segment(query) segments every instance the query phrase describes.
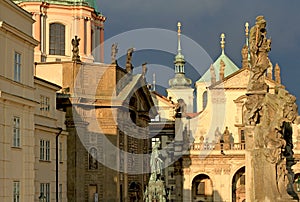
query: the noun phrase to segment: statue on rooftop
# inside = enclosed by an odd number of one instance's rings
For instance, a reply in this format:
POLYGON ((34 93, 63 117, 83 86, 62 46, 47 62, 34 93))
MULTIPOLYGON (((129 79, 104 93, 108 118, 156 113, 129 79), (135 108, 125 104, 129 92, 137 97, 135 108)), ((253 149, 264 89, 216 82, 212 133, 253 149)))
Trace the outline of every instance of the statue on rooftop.
POLYGON ((127 51, 127 55, 126 66, 126 70, 128 73, 132 73, 131 72, 133 68, 133 66, 131 61, 132 59, 132 55, 134 51, 134 48, 129 48, 127 51))
POLYGON ((225 74, 225 64, 223 60, 221 58, 220 65, 220 69, 219 76, 220 78, 219 79, 220 81, 224 80, 225 74))
POLYGON ((80 37, 79 39, 76 35, 75 38, 71 41, 73 49, 72 50, 73 55, 72 56, 72 61, 75 61, 80 62, 81 60, 80 61, 79 50, 79 45, 80 37))
POLYGON ((117 49, 118 44, 117 43, 113 43, 115 44, 112 44, 111 53, 111 64, 117 64, 116 55, 118 52, 118 47, 117 49))
POLYGON ((211 84, 217 83, 216 82, 216 77, 215 70, 212 64, 211 63, 210 70, 211 80, 211 84))

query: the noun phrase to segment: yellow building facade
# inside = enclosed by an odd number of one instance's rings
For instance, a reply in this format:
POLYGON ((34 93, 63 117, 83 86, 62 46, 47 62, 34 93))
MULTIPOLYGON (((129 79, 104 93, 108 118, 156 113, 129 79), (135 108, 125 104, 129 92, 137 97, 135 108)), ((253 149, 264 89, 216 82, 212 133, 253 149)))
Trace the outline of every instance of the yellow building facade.
POLYGON ((1 48, 0 93, 1 135, 0 146, 1 150, 0 155, 0 184, 1 182, 0 197, 0 201, 39 201, 39 198, 43 193, 47 201, 54 200, 56 191, 56 173, 60 172, 58 176, 59 183, 62 191, 60 197, 66 200, 66 161, 66 139, 64 129, 64 112, 56 111, 56 92, 60 87, 44 80, 34 77, 34 48, 39 44, 32 36, 32 25, 34 21, 31 14, 19 7, 9 0, 0 1, 0 40, 1 48), (56 169, 56 146, 55 142, 57 134, 61 131, 59 142, 61 146, 61 162, 59 162, 59 169, 56 169))

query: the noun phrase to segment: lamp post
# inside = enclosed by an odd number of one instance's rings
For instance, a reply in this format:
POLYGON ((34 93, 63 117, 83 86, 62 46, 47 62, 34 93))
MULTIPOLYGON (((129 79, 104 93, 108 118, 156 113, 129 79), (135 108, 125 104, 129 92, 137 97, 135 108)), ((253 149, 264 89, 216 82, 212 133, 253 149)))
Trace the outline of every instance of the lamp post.
POLYGON ((39 202, 45 202, 46 201, 46 197, 42 191, 39 197, 39 202))

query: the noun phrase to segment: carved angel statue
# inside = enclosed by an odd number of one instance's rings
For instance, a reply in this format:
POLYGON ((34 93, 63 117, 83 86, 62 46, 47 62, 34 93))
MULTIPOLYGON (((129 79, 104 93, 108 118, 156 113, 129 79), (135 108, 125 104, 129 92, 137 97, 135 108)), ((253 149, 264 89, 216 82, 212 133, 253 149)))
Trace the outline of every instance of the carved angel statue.
POLYGON ((154 173, 160 175, 162 171, 162 164, 163 162, 161 158, 160 159, 160 154, 159 149, 158 149, 160 145, 160 141, 158 141, 153 147, 150 161, 151 171, 151 173, 154 173))
POLYGON ((270 65, 270 61, 268 57, 268 53, 271 49, 271 39, 267 39, 266 22, 263 16, 258 16, 256 19, 256 23, 250 30, 250 36, 249 40, 250 44, 251 67, 251 71, 250 82, 248 88, 248 90, 265 90, 267 87, 264 80, 264 77, 263 77, 270 65))
POLYGON ((117 49, 118 44, 117 43, 113 43, 115 44, 112 44, 111 53, 111 64, 116 64, 117 62, 116 57, 117 52, 118 54, 118 47, 117 49))
POLYGON ((134 51, 134 48, 129 48, 127 51, 127 55, 126 68, 127 72, 131 72, 133 68, 131 61, 132 59, 132 55, 134 51))
POLYGON ((76 35, 75 38, 71 41, 73 49, 72 50, 73 54, 72 57, 72 61, 80 61, 79 50, 79 45, 80 37, 79 39, 76 35))

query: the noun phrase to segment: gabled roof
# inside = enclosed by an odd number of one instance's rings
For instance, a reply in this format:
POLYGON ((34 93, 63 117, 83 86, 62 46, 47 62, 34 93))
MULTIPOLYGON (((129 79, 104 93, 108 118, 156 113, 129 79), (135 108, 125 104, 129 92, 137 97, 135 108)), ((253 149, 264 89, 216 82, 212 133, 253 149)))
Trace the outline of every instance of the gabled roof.
MULTIPOLYGON (((155 102, 155 99, 158 99, 165 104, 165 106, 175 107, 175 105, 171 100, 155 91, 152 91, 150 92, 154 102, 155 102)), ((156 102, 155 104, 157 104, 156 102)))
MULTIPOLYGON (((221 89, 229 88, 242 88, 246 89, 248 85, 250 74, 250 68, 241 68, 223 79, 222 81, 219 81, 209 86, 210 90, 211 89, 223 88, 221 89)), ((277 85, 280 85, 274 81, 274 80, 267 77, 265 77, 266 83, 270 86, 268 87, 273 88, 277 85)))
POLYGON ((135 74, 137 75, 132 75, 132 79, 128 82, 128 84, 124 86, 124 87, 116 97, 114 101, 116 101, 115 104, 119 103, 123 105, 129 104, 128 103, 134 92, 136 91, 140 91, 142 98, 142 99, 147 105, 147 109, 145 110, 149 111, 149 113, 150 117, 154 117, 157 113, 157 112, 154 106, 154 102, 153 101, 149 90, 147 87, 142 75, 140 74, 135 74))
MULTIPOLYGON (((223 52, 222 53, 213 64, 213 66, 215 70, 216 77, 216 81, 219 81, 219 78, 220 64, 221 61, 222 59, 225 64, 225 68, 224 77, 226 77, 235 72, 239 70, 239 69, 231 59, 223 52)), ((208 67, 208 69, 203 75, 197 82, 209 82, 211 81, 211 77, 210 70, 208 67)))

